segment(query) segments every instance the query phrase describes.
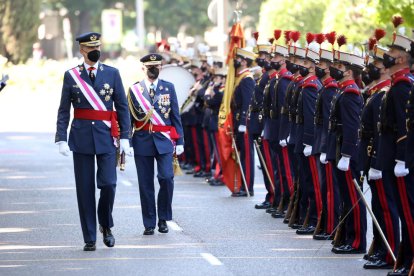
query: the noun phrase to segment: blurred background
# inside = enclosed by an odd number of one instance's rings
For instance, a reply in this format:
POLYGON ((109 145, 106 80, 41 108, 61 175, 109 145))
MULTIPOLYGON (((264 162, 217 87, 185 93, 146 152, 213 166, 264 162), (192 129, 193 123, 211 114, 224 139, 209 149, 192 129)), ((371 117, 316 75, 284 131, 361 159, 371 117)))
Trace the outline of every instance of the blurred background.
POLYGON ((126 88, 141 78, 141 67, 138 61, 140 57, 150 51, 157 51, 169 54, 173 53, 191 60, 202 54, 225 57, 229 30, 236 17, 234 11, 240 11, 239 18, 244 28, 247 45, 254 45, 252 33, 256 31, 260 33, 259 40, 265 40, 273 36, 273 29, 290 29, 305 32, 328 32, 334 30, 339 34, 345 34, 350 44, 357 48, 363 46, 376 28, 382 27, 389 33, 382 43, 386 44, 391 37, 392 30, 391 17, 395 14, 402 15, 405 21, 399 32, 411 37, 414 24, 414 0, 299 0, 293 1, 271 0, 262 1, 252 0, 208 0, 202 1, 178 0, 0 0, 0 74, 8 74, 10 78, 5 88, 0 94, 0 132, 30 131, 53 132, 64 71, 81 63, 78 45, 74 41, 77 35, 85 32, 94 31, 102 33, 102 62, 119 68, 126 88))

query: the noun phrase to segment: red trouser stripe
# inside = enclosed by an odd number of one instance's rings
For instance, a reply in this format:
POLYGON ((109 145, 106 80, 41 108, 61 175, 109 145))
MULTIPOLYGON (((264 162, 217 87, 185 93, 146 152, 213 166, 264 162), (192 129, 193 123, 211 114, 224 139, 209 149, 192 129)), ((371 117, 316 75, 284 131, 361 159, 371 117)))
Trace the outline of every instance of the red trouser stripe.
POLYGON ((211 163, 210 148, 210 144, 206 130, 203 129, 203 137, 204 143, 203 141, 205 154, 206 163, 205 172, 210 172, 211 168, 211 163))
POLYGON ((414 227, 412 214, 411 214, 409 202, 407 196, 407 192, 405 186, 405 181, 404 177, 397 177, 397 184, 399 192, 404 215, 408 229, 409 237, 412 249, 414 250, 414 227))
POLYGON ((250 190, 250 177, 251 179, 250 164, 251 160, 250 155, 250 151, 249 138, 247 132, 244 133, 245 158, 245 167, 246 173, 245 177, 246 177, 247 186, 250 190))
MULTIPOLYGON (((271 159, 269 148, 268 140, 263 140, 263 152, 265 157, 266 163, 267 168, 270 175, 270 177, 274 188, 275 183, 274 180, 273 165, 271 159)), ((276 190, 275 192, 272 188, 273 187, 269 187, 270 189, 271 199, 271 203, 273 203, 274 198, 276 190)))
MULTIPOLYGON (((395 251, 394 234, 393 228, 392 221, 389 208, 384 189, 384 185, 382 180, 381 179, 375 181, 375 185, 376 185, 380 202, 382 208, 385 221, 386 233, 387 239, 389 243, 392 250, 395 251)), ((386 261, 389 263, 393 262, 392 258, 389 252, 388 252, 386 257, 386 261)))
POLYGON ((355 206, 352 212, 353 212, 354 223, 355 239, 352 245, 353 248, 358 249, 360 245, 361 238, 360 223, 360 208, 355 188, 354 186, 352 174, 350 168, 349 170, 345 172, 347 185, 348 186, 349 194, 351 201, 352 206, 355 206))
POLYGON ((278 157, 276 157, 277 164, 278 168, 277 175, 278 173, 280 184, 281 190, 281 194, 283 197, 284 191, 283 180, 281 170, 280 162, 278 157))
POLYGON ((193 142, 195 157, 196 162, 196 166, 195 171, 199 171, 201 169, 200 154, 197 141, 198 141, 197 136, 196 129, 195 127, 191 127, 191 131, 193 142))
POLYGON ((323 166, 325 166, 326 177, 327 193, 327 223, 326 230, 328 234, 331 234, 334 228, 334 218, 335 214, 334 207, 334 190, 333 183, 332 170, 332 166, 330 162, 329 162, 323 166))
POLYGON ((289 190, 291 197, 294 191, 294 186, 291 171, 290 162, 288 154, 288 150, 287 147, 282 147, 281 151, 282 151, 283 158, 285 170, 286 177, 289 189, 289 190))
POLYGON ((309 156, 308 158, 311 170, 312 177, 314 189, 315 199, 317 211, 318 220, 320 216, 321 216, 322 206, 321 192, 320 190, 319 181, 318 172, 316 164, 315 156, 309 156))

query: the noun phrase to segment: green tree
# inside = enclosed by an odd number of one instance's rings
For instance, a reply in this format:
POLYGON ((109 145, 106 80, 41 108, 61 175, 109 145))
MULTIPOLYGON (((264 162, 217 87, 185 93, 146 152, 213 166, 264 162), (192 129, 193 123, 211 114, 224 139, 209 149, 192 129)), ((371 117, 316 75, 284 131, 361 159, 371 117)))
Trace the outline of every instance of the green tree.
POLYGON ((401 15, 404 19, 405 23, 403 25, 407 27, 414 28, 414 0, 379 0, 379 10, 378 8, 380 22, 387 25, 391 25, 391 19, 393 15, 397 14, 401 15))
POLYGON ((29 1, 23 0, 2 0, 0 3, 0 54, 4 56, 13 63, 25 62, 32 55, 32 47, 37 38, 37 31, 39 24, 39 19, 38 15, 40 10, 40 0, 33 0, 29 1))

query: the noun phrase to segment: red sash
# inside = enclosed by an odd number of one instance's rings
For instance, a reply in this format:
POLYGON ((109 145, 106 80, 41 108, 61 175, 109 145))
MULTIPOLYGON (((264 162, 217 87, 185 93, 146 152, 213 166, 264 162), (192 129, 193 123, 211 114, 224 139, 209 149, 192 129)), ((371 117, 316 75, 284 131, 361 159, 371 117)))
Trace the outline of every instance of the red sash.
POLYGON ((170 135, 171 139, 175 141, 179 139, 180 137, 176 130, 177 129, 173 126, 161 125, 154 125, 150 122, 144 125, 144 123, 142 122, 136 121, 135 123, 135 127, 138 128, 140 128, 140 130, 144 130, 152 132, 170 132, 170 135))
POLYGON ((90 120, 94 120, 111 121, 111 136, 115 137, 119 137, 119 132, 117 118, 117 113, 114 111, 101 111, 90 109, 82 109, 76 108, 78 109, 74 109, 74 118, 77 119, 90 120))

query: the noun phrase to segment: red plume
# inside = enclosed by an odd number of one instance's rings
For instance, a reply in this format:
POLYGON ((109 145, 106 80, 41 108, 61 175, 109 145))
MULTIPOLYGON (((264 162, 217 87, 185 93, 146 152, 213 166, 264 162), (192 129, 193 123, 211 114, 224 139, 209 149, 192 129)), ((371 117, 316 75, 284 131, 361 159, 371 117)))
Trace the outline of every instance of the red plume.
POLYGON ((338 35, 337 42, 339 48, 338 49, 343 45, 345 45, 347 43, 347 39, 344 35, 340 35, 339 37, 338 35))
POLYGON ((394 26, 394 28, 396 28, 404 22, 404 19, 400 16, 394 15, 392 18, 392 22, 394 26))
POLYGON ((269 41, 270 44, 274 44, 273 43, 275 39, 274 38, 270 38, 269 41))
POLYGON ((325 35, 321 33, 319 34, 317 34, 315 35, 315 39, 318 44, 322 44, 325 40, 325 35))
POLYGON ((162 42, 156 42, 156 44, 157 50, 162 44, 162 42))
POLYGON ((377 40, 377 39, 373 37, 371 37, 370 39, 369 37, 368 46, 369 51, 373 51, 374 49, 375 44, 376 46, 377 40))
POLYGON ((336 32, 335 31, 325 34, 325 36, 329 43, 333 45, 335 43, 336 37, 336 32))
POLYGON ((294 31, 290 32, 290 38, 295 42, 297 42, 299 40, 301 33, 298 31, 294 31))
POLYGON ((377 41, 378 41, 383 38, 386 34, 385 30, 381 29, 376 29, 374 34, 377 41))
POLYGON ((253 36, 257 42, 259 36, 259 32, 255 32, 254 31, 253 36))
POLYGON ((169 44, 165 44, 164 47, 164 51, 170 51, 170 45, 169 44))
POLYGON ((278 29, 275 29, 274 32, 274 39, 277 41, 281 36, 282 31, 278 29))
POLYGON ((284 35, 286 44, 288 44, 290 40, 290 35, 291 31, 286 30, 285 32, 284 30, 284 35))
POLYGON ((314 41, 315 39, 315 34, 308 32, 306 35, 306 40, 308 45, 314 41))

